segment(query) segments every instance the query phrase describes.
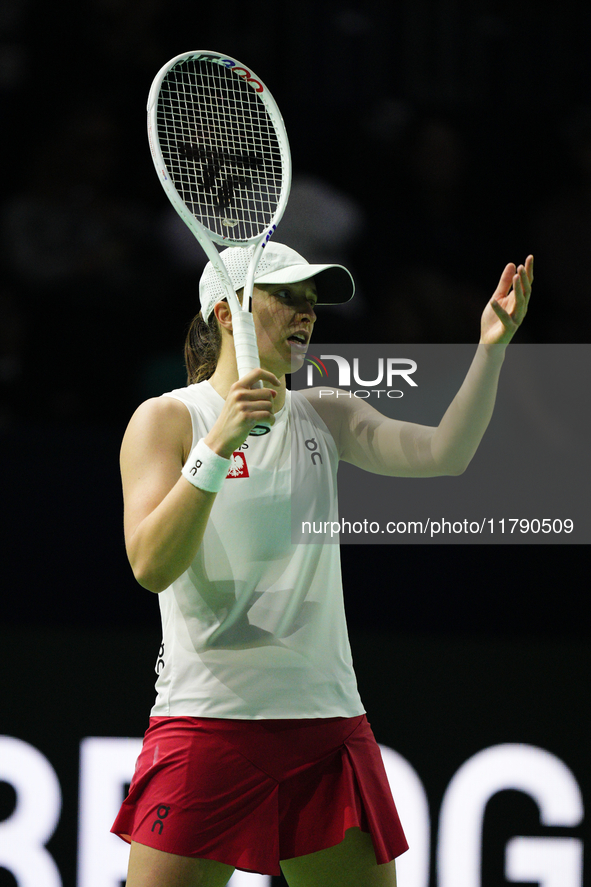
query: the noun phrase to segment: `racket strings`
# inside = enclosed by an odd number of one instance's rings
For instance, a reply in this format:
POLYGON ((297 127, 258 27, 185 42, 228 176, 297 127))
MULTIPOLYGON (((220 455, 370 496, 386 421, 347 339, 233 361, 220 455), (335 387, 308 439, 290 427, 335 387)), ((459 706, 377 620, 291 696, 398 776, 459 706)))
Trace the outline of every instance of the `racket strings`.
POLYGON ((164 160, 171 179, 186 206, 205 227, 221 239, 246 240, 260 235, 269 227, 277 209, 283 182, 282 152, 273 122, 263 101, 247 81, 224 66, 203 60, 188 60, 178 64, 168 72, 161 86, 157 112, 158 135, 164 160))

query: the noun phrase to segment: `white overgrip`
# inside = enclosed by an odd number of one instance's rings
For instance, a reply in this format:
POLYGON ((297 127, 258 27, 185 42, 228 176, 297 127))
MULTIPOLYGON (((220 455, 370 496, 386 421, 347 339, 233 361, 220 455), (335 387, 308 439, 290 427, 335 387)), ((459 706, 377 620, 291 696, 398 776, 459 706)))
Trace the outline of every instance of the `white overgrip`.
POLYGON ((232 313, 232 320, 234 341, 238 370, 239 378, 241 378, 247 373, 254 369, 258 368, 260 364, 253 316, 250 312, 239 310, 232 313))
MULTIPOLYGON (((237 310, 232 314, 233 331, 239 379, 247 373, 260 366, 253 314, 242 310, 237 310)), ((261 422, 251 430, 250 435, 257 436, 268 433, 270 429, 268 422, 261 422)), ((258 381, 252 387, 263 388, 262 381, 258 381)))

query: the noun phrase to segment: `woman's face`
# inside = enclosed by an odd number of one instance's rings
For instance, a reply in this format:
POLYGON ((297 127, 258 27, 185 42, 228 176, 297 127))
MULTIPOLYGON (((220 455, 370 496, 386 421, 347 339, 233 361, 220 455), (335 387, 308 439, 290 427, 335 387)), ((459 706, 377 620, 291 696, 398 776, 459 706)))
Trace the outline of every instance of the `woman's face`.
POLYGON ((258 344, 261 366, 272 371, 278 376, 295 371, 303 365, 316 318, 314 307, 317 301, 317 294, 314 279, 291 284, 276 284, 255 286, 253 292, 253 313, 258 344))

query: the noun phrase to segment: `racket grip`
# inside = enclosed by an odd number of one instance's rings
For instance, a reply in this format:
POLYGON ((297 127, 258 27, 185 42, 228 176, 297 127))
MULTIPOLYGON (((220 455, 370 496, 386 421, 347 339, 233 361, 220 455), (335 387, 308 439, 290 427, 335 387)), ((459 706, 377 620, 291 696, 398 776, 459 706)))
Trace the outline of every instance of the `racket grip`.
MULTIPOLYGON (((232 317, 234 341, 239 378, 243 377, 248 372, 260 366, 259 356, 253 317, 251 313, 240 310, 235 312, 232 317)), ((269 432, 271 427, 267 424, 262 422, 251 429, 250 436, 260 436, 269 432)), ((263 387, 260 381, 253 387, 263 387)))
POLYGON ((254 325, 254 319, 251 313, 240 310, 235 312, 232 317, 234 341, 238 370, 239 379, 250 371, 260 366, 256 336, 254 325))

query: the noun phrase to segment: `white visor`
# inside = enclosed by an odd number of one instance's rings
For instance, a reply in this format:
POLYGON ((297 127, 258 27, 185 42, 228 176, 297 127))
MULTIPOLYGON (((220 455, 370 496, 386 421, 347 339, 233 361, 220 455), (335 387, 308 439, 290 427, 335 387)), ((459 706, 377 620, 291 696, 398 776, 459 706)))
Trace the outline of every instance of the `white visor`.
MULTIPOLYGON (((352 275, 343 265, 311 264, 293 249, 282 244, 271 241, 263 250, 254 279, 254 284, 296 283, 315 277, 319 305, 347 303, 354 295, 355 287, 352 275)), ((227 270, 235 291, 240 290, 245 284, 248 270, 255 246, 245 248, 237 247, 224 249, 220 256, 227 270)), ((215 304, 225 298, 225 291, 211 263, 208 261, 200 280, 199 289, 202 317, 207 321, 215 304)))

